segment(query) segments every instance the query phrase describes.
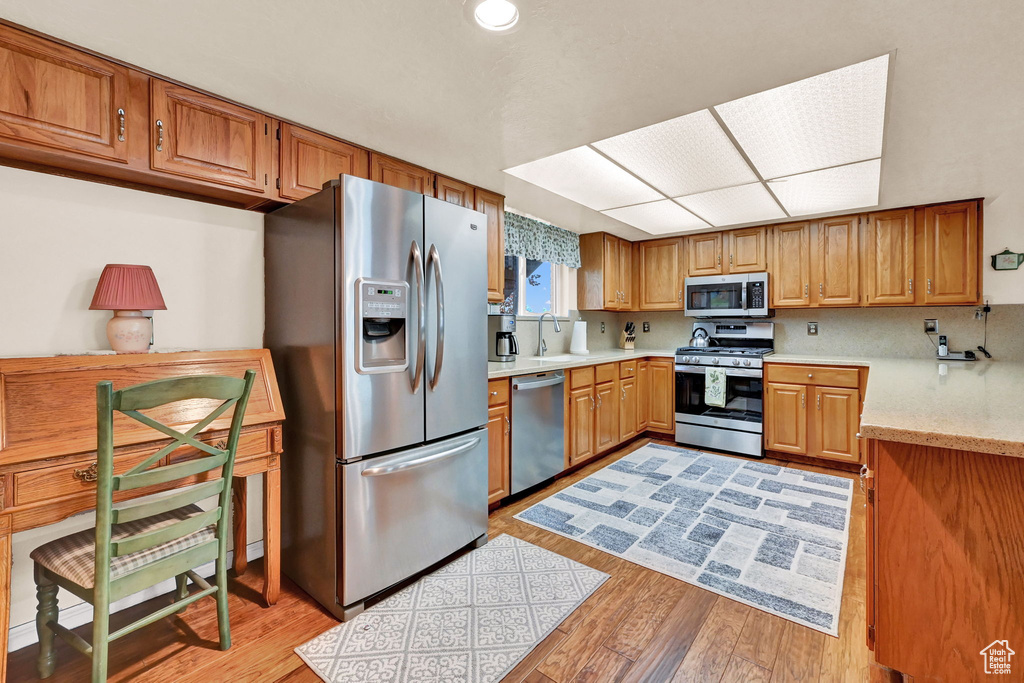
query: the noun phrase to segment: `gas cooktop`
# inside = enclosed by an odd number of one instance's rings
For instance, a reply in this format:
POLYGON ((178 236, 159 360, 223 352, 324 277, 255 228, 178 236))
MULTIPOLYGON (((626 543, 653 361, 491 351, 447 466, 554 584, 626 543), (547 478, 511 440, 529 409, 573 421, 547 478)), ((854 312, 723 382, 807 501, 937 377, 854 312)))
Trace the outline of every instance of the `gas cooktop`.
POLYGON ((723 346, 701 347, 694 347, 681 347, 677 349, 676 354, 718 355, 738 355, 761 356, 772 353, 774 349, 768 348, 742 347, 727 347, 723 346))

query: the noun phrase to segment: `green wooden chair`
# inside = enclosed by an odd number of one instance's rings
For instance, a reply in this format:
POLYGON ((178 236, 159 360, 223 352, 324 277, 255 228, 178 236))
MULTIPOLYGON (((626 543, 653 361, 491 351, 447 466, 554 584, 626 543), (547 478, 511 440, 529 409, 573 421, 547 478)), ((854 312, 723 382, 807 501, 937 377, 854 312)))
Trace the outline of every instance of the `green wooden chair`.
POLYGON ((97 523, 95 529, 76 533, 40 546, 31 553, 38 595, 37 626, 39 641, 38 674, 47 679, 55 670, 54 635, 59 636, 92 659, 92 682, 106 681, 108 645, 112 641, 167 616, 208 595, 216 596, 220 649, 230 648, 226 571, 227 511, 230 500, 230 485, 239 435, 256 372, 248 369, 243 379, 219 376, 195 376, 158 380, 114 391, 109 381, 97 384, 97 523), (113 475, 113 417, 116 410, 175 440, 124 474, 113 475), (175 576, 177 589, 174 602, 110 634, 109 625, 110 603, 175 576), (223 403, 188 431, 181 433, 139 412, 186 399, 216 399, 223 403), (60 586, 93 605, 94 613, 91 643, 58 623, 57 591, 60 586), (113 507, 113 492, 165 484, 219 468, 219 476, 165 497, 113 507), (234 410, 226 449, 214 448, 198 440, 195 436, 234 405, 234 410), (208 455, 174 464, 152 467, 184 444, 193 447, 208 455), (192 570, 215 559, 217 567, 213 586, 192 570), (195 503, 217 494, 219 506, 206 512, 195 503), (188 578, 201 589, 189 596, 187 585, 188 578))

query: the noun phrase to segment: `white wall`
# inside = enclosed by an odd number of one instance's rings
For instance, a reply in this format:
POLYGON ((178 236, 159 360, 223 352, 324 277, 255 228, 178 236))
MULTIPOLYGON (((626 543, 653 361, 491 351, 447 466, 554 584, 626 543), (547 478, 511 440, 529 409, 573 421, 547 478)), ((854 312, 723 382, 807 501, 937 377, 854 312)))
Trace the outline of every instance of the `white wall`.
MULTIPOLYGON (((106 263, 134 263, 152 265, 169 310, 155 312, 156 347, 202 349, 261 347, 264 324, 263 289, 263 216, 257 213, 10 168, 0 167, 0 356, 56 354, 108 348, 104 328, 110 312, 87 310, 98 276, 106 263)), ((35 595, 29 552, 44 542, 93 525, 91 513, 46 527, 13 535, 14 566, 11 612, 11 627, 35 620, 35 595)), ((259 477, 251 477, 248 514, 250 542, 261 539, 261 490, 259 477)), ((62 609, 80 601, 62 590, 59 603, 62 609)))

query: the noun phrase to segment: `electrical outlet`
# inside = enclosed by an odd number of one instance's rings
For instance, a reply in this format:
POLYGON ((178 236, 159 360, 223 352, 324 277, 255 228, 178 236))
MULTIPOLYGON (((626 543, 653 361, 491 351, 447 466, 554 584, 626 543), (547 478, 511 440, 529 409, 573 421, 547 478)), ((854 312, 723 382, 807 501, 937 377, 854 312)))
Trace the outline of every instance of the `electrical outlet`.
POLYGON ((937 319, 924 319, 924 332, 927 334, 937 334, 939 330, 938 321, 937 319))
POLYGON ((650 332, 650 323, 646 321, 642 323, 642 330, 645 334, 650 332))
POLYGON ((811 336, 817 336, 818 332, 818 322, 807 322, 807 334, 811 336))
POLYGON ((606 329, 606 326, 604 322, 601 322, 600 327, 600 331, 601 333, 605 333, 606 329))

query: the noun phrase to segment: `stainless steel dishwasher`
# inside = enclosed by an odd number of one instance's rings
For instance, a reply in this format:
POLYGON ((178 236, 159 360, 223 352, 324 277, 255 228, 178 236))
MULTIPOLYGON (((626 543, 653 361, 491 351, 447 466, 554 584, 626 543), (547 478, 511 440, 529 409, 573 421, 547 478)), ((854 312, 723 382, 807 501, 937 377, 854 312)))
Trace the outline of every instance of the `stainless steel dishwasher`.
POLYGON ((518 493, 558 474, 564 469, 564 390, 565 376, 562 370, 512 378, 511 492, 518 493))

